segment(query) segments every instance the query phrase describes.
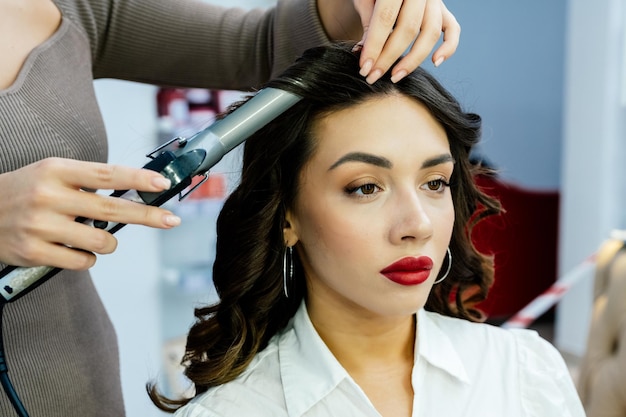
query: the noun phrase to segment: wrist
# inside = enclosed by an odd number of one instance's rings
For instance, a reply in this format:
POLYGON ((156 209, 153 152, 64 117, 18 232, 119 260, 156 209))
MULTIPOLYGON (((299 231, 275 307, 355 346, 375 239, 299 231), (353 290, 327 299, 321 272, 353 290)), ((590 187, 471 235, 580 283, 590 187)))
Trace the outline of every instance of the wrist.
POLYGON ((354 6, 352 1, 346 0, 317 0, 317 10, 323 27, 328 37, 332 40, 352 40, 357 41, 361 40, 363 34, 363 30, 359 16, 354 6))

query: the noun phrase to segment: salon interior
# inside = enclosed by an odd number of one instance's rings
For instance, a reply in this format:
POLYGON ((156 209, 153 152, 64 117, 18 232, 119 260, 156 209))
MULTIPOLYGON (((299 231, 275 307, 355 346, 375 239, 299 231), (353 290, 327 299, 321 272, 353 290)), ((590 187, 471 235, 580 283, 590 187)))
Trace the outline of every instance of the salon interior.
MULTIPOLYGON (((620 249, 626 240, 626 9, 626 0, 476 1, 447 0, 446 4, 462 25, 461 43, 455 55, 437 69, 429 62, 423 63, 461 102, 465 109, 480 114, 483 119, 483 140, 474 157, 498 170, 496 176, 481 179, 502 201, 507 213, 488 229, 478 229, 476 245, 496 254, 496 284, 483 307, 493 325, 534 328, 557 347, 565 358, 575 379, 585 377, 580 368, 589 352, 588 337, 591 330, 610 321, 626 321, 626 307, 610 310, 621 317, 606 317, 607 294, 626 287, 626 269, 613 268, 613 257, 625 255, 620 249)), ((178 363, 186 332, 193 320, 193 307, 217 299, 211 284, 211 268, 217 210, 235 179, 239 154, 236 149, 216 166, 198 194, 170 206, 184 221, 177 230, 161 231, 129 226, 117 234, 119 245, 115 254, 101 257, 93 271, 94 280, 116 328, 120 348, 122 381, 128 416, 160 416, 144 392, 145 382, 157 378, 176 392, 186 388, 178 363)), ((143 167, 146 154, 167 138, 194 133, 209 124, 213 115, 242 94, 234 91, 168 91, 151 86, 101 79, 95 83, 110 140, 110 162, 143 167)), ((269 7, 274 0, 228 0, 228 6, 269 7)), ((609 352, 600 353, 626 359, 625 346, 618 346, 619 334, 609 352)), ((626 374, 620 384, 626 386, 626 374)))

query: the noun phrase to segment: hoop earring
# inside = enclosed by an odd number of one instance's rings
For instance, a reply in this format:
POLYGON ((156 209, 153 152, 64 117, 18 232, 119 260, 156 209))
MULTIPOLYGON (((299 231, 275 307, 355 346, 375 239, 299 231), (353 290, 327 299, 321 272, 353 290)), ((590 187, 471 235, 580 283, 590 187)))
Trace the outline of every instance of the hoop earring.
POLYGON ((452 261, 452 257, 451 252, 449 246, 447 249, 447 254, 449 258, 447 269, 444 275, 440 278, 435 281, 434 281, 433 285, 436 284, 437 284, 445 280, 447 277, 451 269, 452 261))
POLYGON ((289 298, 288 289, 289 285, 293 278, 294 267, 293 258, 293 251, 292 246, 288 246, 284 252, 283 265, 283 290, 286 298, 289 298))

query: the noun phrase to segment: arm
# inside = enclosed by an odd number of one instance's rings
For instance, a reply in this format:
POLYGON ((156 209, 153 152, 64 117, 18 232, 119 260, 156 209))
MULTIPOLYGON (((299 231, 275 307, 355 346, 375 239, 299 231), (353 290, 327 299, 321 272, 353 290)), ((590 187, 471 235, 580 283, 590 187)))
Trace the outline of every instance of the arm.
POLYGON ((117 0, 105 3, 94 0, 82 0, 91 4, 81 9, 78 15, 89 36, 94 52, 94 74, 96 78, 117 78, 162 85, 189 86, 230 89, 246 89, 257 86, 280 72, 307 48, 335 40, 363 40, 363 50, 361 58, 362 73, 372 83, 410 47, 409 53, 394 67, 393 72, 396 81, 415 69, 430 52, 444 31, 444 42, 432 56, 437 65, 453 53, 458 43, 460 28, 454 17, 440 0, 415 0, 402 2, 398 0, 280 0, 276 7, 266 10, 246 10, 221 7, 198 1, 152 0, 148 2, 117 0))
POLYGON ((78 11, 79 24, 85 27, 94 52, 94 77, 99 78, 116 78, 162 85, 248 90, 258 86, 280 72, 307 48, 329 42, 317 15, 315 0, 281 0, 274 8, 249 10, 221 7, 199 1, 174 0, 153 0, 149 1, 117 0, 105 3, 98 0, 82 0, 89 2, 89 6, 78 11))

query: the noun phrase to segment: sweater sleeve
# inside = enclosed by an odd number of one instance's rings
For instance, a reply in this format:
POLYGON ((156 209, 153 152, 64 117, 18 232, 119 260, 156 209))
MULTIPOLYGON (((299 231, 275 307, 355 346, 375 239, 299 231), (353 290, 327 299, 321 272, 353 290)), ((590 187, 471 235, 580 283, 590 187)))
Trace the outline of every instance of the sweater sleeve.
POLYGON ((585 417, 585 413, 566 364, 562 357, 555 347, 541 337, 535 332, 524 330, 512 330, 516 335, 520 375, 520 381, 524 416, 535 417, 553 416, 572 417, 585 417))
POLYGON ((315 0, 280 0, 274 8, 248 10, 218 6, 198 0, 57 0, 62 10, 66 9, 85 30, 92 48, 94 78, 114 78, 166 86, 195 87, 245 90, 256 87, 279 73, 307 48, 326 43, 328 39, 319 19, 315 0))

